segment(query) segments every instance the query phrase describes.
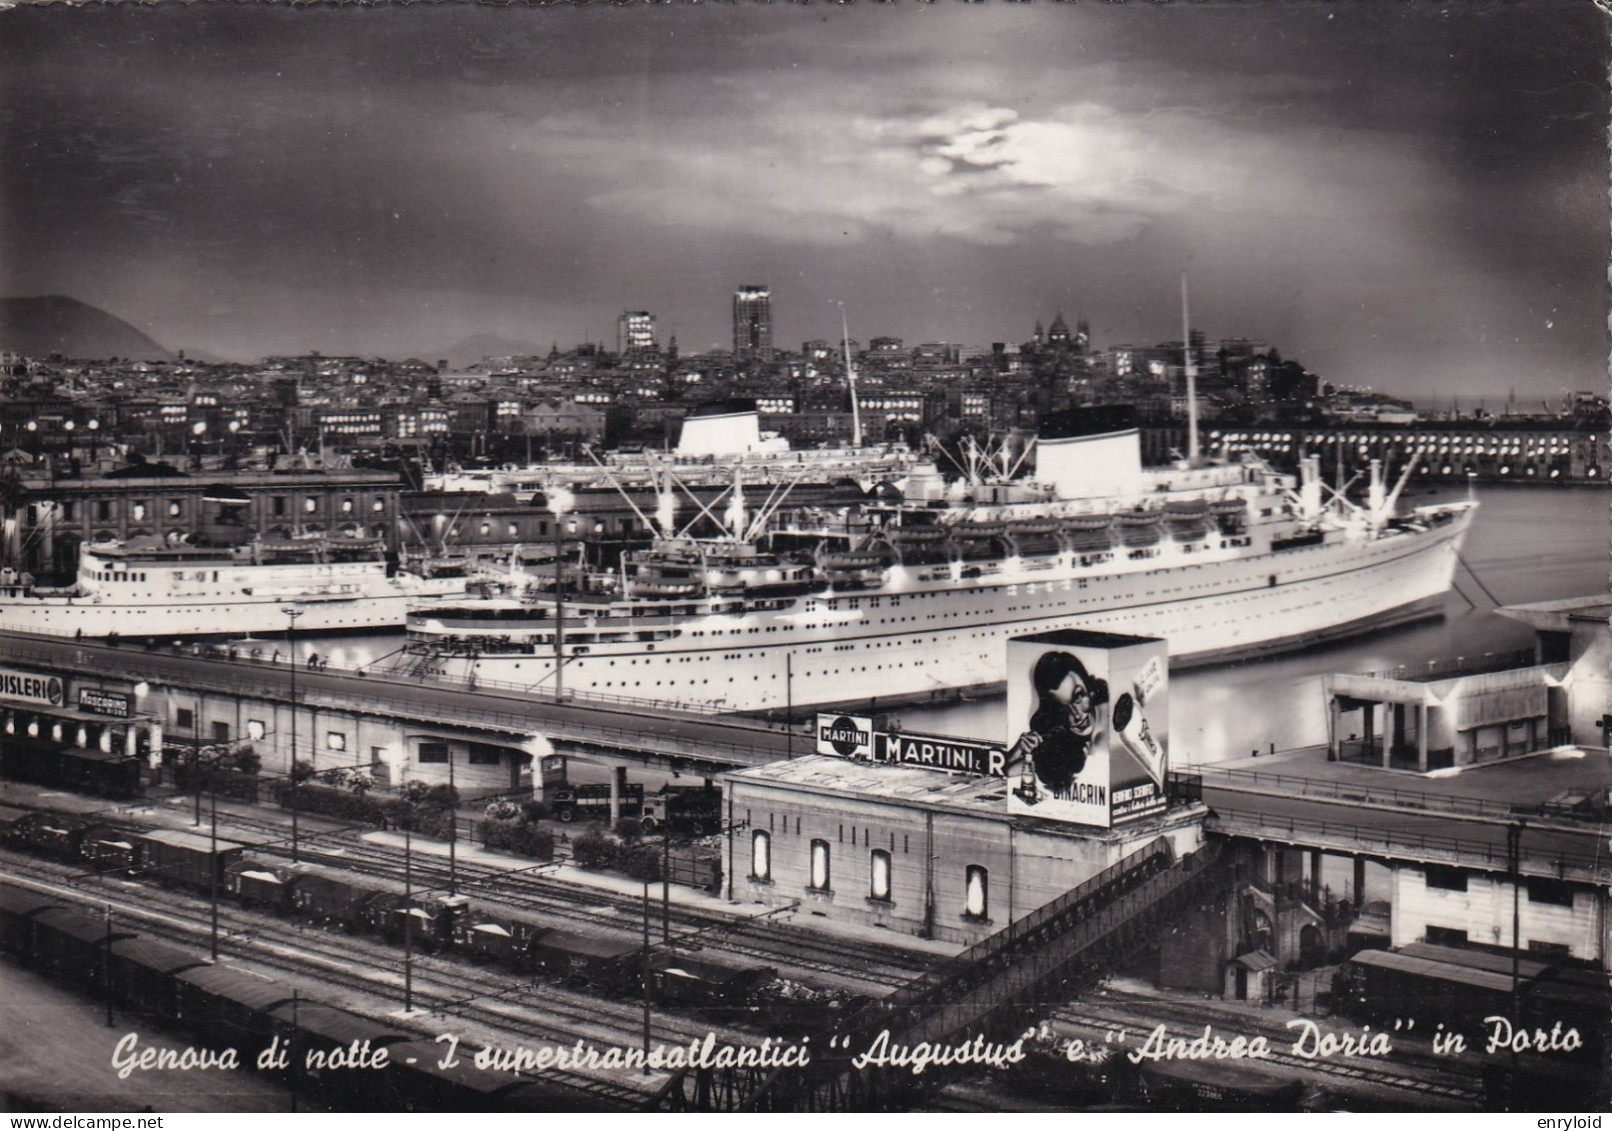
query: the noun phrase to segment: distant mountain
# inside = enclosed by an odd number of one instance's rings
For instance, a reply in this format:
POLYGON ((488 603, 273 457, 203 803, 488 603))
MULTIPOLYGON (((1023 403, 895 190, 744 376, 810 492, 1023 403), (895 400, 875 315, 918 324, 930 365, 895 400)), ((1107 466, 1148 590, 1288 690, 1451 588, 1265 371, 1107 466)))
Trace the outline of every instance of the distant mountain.
POLYGON ((67 296, 0 297, 0 350, 41 358, 54 353, 73 359, 99 360, 117 357, 140 361, 174 360, 175 354, 112 314, 67 296))
POLYGON ((422 359, 431 362, 443 357, 454 367, 466 366, 479 362, 486 357, 547 355, 549 348, 490 334, 478 334, 464 339, 444 352, 422 359))

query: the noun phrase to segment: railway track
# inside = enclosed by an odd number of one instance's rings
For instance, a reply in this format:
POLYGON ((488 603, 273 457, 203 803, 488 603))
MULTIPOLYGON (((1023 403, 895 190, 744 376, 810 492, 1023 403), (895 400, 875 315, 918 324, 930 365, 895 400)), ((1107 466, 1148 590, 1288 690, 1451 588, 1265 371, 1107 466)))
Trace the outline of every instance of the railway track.
POLYGON ((1172 1035, 1195 1039, 1208 1023, 1228 1040, 1235 1035, 1265 1037, 1270 1047, 1270 1057, 1249 1063, 1271 1065, 1297 1074, 1324 1089, 1361 1085, 1390 1090, 1408 1099, 1445 1109, 1479 1107, 1484 1097, 1476 1067, 1456 1058, 1435 1057, 1398 1035, 1392 1059, 1363 1058, 1353 1061, 1303 1057, 1292 1053, 1296 1032, 1282 1023, 1254 1018, 1244 1012, 1215 1007, 1213 1002, 1176 1003, 1109 987, 1101 998, 1087 998, 1058 1007, 1051 1013, 1055 1030, 1100 1043, 1113 1031, 1123 1029, 1131 1036, 1130 1050, 1157 1024, 1167 1025, 1172 1035))
MULTIPOLYGON (((444 955, 420 954, 412 961, 413 1003, 419 1014, 439 1017, 458 1028, 464 1044, 502 1047, 571 1046, 579 1041, 598 1047, 636 1048, 644 1035, 642 1004, 591 995, 554 983, 525 981, 444 955)), ((220 904, 220 929, 234 956, 312 985, 316 992, 334 987, 360 995, 363 1004, 343 1006, 376 1022, 378 1027, 400 1028, 396 1017, 373 1000, 399 1002, 403 994, 402 956, 393 947, 370 938, 291 924, 274 917, 220 904)), ((138 924, 139 933, 191 948, 206 947, 211 928, 210 909, 183 893, 126 880, 86 876, 71 867, 5 851, 6 873, 73 902, 113 907, 119 921, 138 924), (92 891, 81 883, 88 878, 100 881, 92 891)), ((613 1073, 609 1078, 552 1070, 543 1075, 625 1107, 636 1106, 655 1094, 667 1077, 654 1072, 639 1079, 613 1073), (633 1078, 641 1087, 623 1087, 623 1078, 633 1078)), ((755 1033, 677 1015, 658 1007, 651 1014, 651 1042, 685 1046, 714 1033, 719 1041, 741 1045, 754 1043, 755 1033)))
MULTIPOLYGON (((673 943, 686 950, 705 950, 774 966, 783 976, 875 996, 923 971, 934 962, 928 956, 900 948, 838 938, 813 937, 809 928, 782 925, 753 916, 717 916, 672 905, 673 943)), ((460 861, 456 869, 458 887, 472 895, 478 904, 568 920, 579 926, 610 925, 636 934, 641 926, 643 910, 640 898, 597 889, 579 890, 577 886, 551 877, 460 861)), ((380 878, 400 880, 404 867, 405 850, 362 840, 361 830, 321 836, 318 847, 303 847, 299 852, 301 859, 380 878), (339 849, 330 848, 332 837, 341 837, 339 849)), ((261 818, 242 818, 232 814, 229 824, 254 829, 269 839, 249 849, 287 859, 292 856, 283 825, 261 818)), ((451 869, 435 854, 415 853, 411 867, 419 890, 447 889, 451 869)), ((658 941, 659 907, 652 910, 653 941, 658 941)))

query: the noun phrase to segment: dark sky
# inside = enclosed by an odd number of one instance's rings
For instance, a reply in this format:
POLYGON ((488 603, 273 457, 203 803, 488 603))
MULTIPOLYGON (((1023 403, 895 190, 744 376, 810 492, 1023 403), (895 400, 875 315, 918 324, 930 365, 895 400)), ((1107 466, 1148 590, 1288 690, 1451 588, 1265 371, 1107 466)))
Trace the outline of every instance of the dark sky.
POLYGON ((650 309, 686 352, 729 344, 730 293, 740 283, 770 284, 779 343, 837 335, 842 301, 854 335, 985 344, 1027 338, 1037 318, 1086 315, 1099 345, 1179 338, 1179 272, 1192 280, 1194 323, 1212 335, 1266 338, 1334 381, 1398 390, 1430 404, 1478 394, 1531 400, 1606 384, 1607 30, 1591 2, 1316 1, 1202 5, 1009 3, 330 8, 230 5, 15 8, 0 14, 0 294, 69 294, 118 314, 170 347, 250 360, 277 351, 434 356, 481 332, 539 344, 607 340, 622 309, 650 309))

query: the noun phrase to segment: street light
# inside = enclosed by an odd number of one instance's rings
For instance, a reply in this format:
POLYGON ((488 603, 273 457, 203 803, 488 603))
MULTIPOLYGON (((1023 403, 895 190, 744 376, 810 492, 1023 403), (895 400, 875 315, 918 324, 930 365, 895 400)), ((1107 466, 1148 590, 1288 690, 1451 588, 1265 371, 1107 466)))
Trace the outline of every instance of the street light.
POLYGON ((299 863, 299 838, 298 819, 299 797, 297 793, 299 782, 297 759, 297 718, 295 628, 297 619, 304 611, 291 605, 281 610, 289 618, 288 637, 288 649, 290 653, 290 708, 291 742, 290 773, 292 796, 292 863, 299 863))
POLYGON ((555 677, 555 692, 557 700, 563 697, 563 609, 562 538, 561 529, 562 519, 574 508, 575 496, 569 489, 561 486, 551 490, 548 495, 548 508, 554 517, 555 607, 554 647, 555 677))

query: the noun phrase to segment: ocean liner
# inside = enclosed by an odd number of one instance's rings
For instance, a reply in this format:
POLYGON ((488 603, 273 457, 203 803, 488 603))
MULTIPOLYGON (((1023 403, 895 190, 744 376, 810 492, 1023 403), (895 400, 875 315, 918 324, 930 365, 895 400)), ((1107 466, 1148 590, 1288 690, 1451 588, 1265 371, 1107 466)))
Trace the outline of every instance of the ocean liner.
POLYGON ((232 548, 171 545, 151 537, 82 545, 76 583, 67 587, 38 587, 31 576, 9 568, 0 570, 0 630, 92 637, 122 636, 136 638, 283 632, 288 626, 281 609, 295 606, 303 610, 297 628, 309 632, 398 627, 409 609, 429 600, 465 596, 464 576, 426 577, 389 569, 381 544, 369 539, 309 536, 256 541, 232 548))
POLYGON ((948 485, 932 464, 908 474, 903 490, 877 489, 859 507, 788 513, 779 498, 750 515, 737 482, 720 517, 723 535, 697 538, 673 525, 669 502, 648 525, 661 535, 651 548, 624 555, 618 571, 574 572, 559 588, 420 608, 408 614, 409 650, 418 666, 482 683, 751 711, 811 705, 907 701, 1002 684, 1005 639, 1021 634, 1080 628, 1164 637, 1178 666, 1274 652, 1438 613, 1477 503, 1452 502, 1396 514, 1403 477, 1391 490, 1375 464, 1364 505, 1323 485, 1316 457, 1304 459, 1298 477, 1278 473, 1249 454, 1234 461, 1188 458, 1166 468, 1143 469, 1135 417, 1127 407, 1072 410, 1044 421, 1035 445, 1035 477, 970 476, 948 485))

